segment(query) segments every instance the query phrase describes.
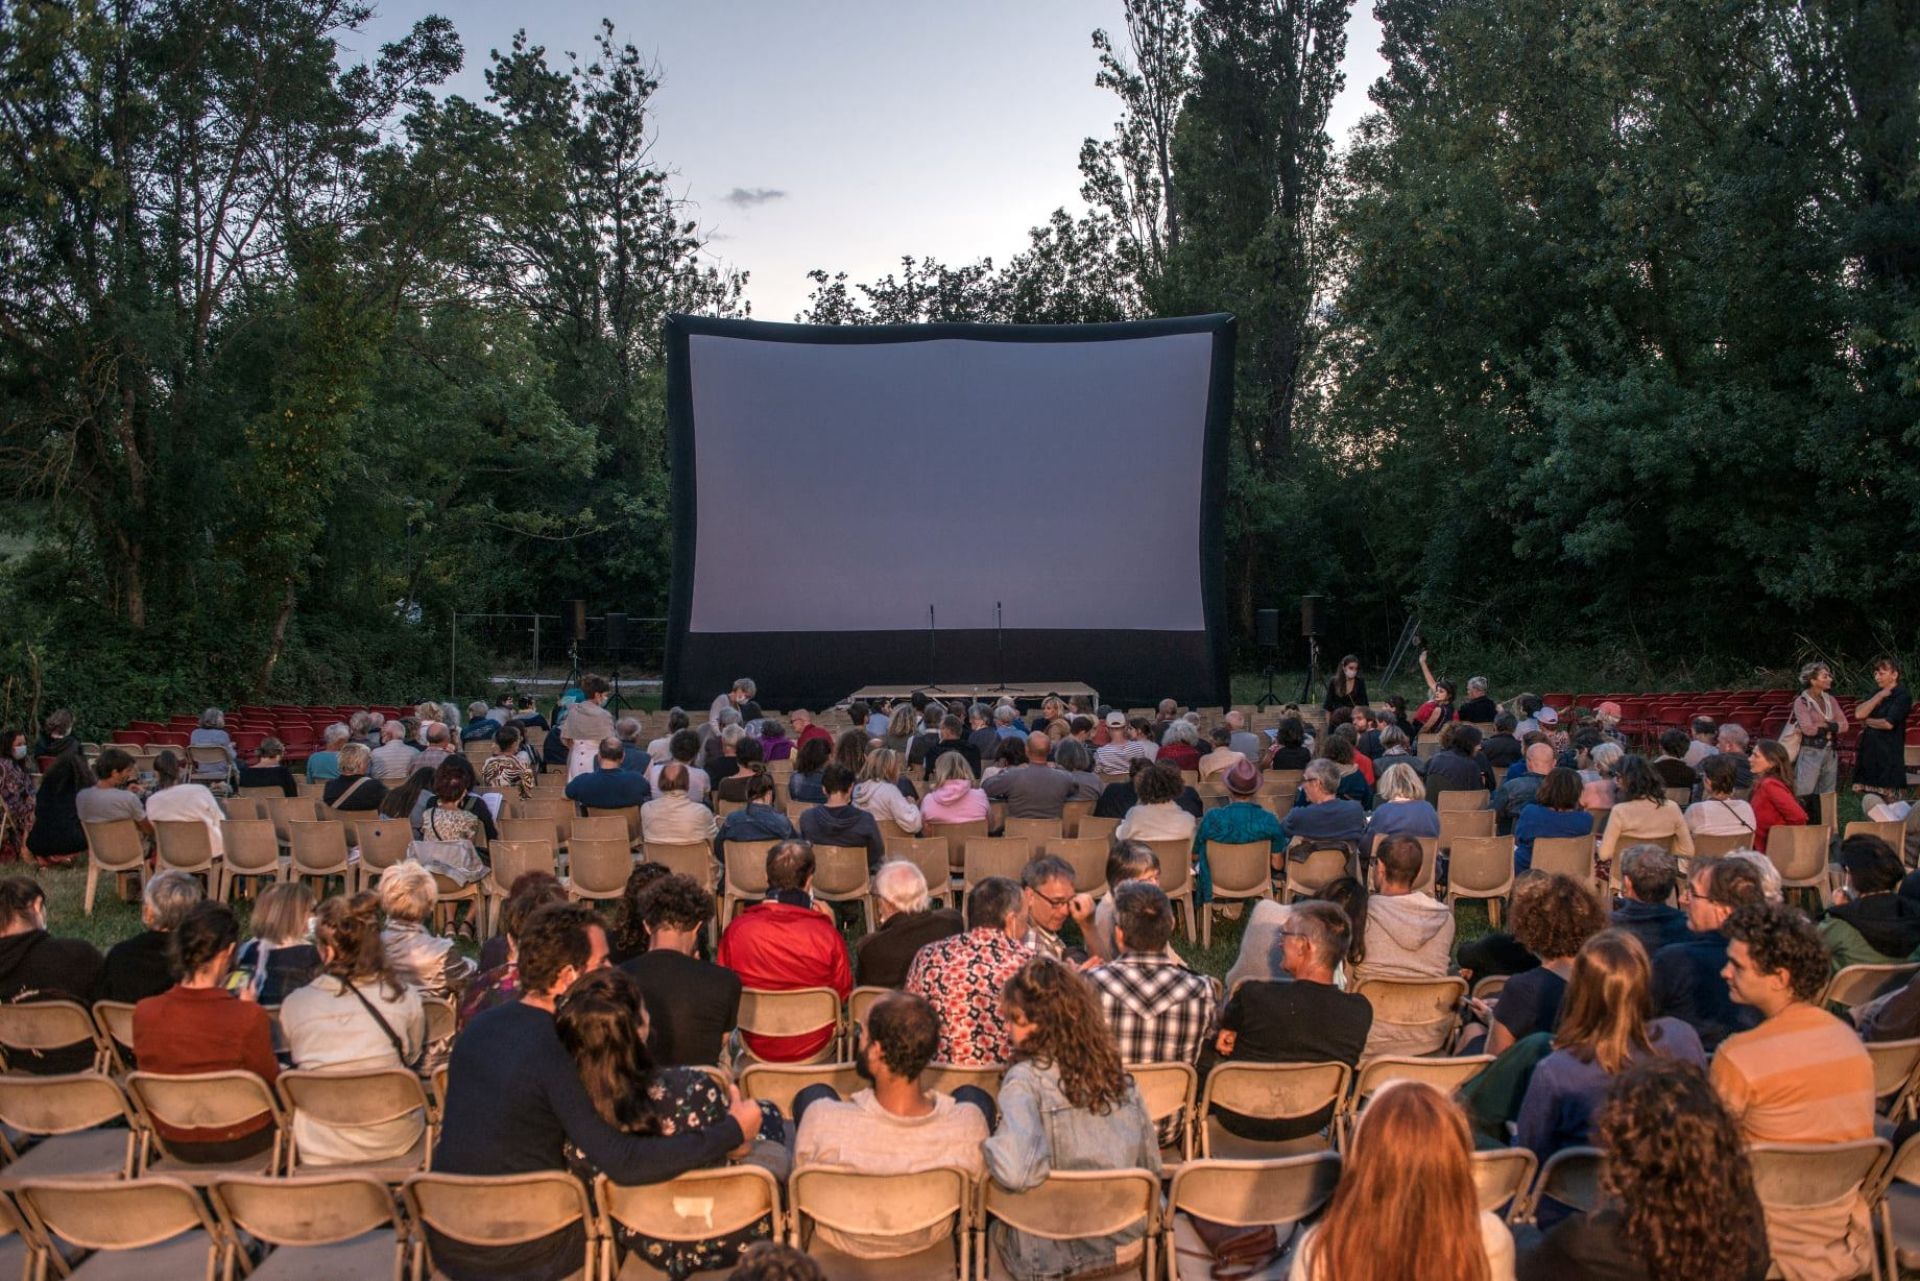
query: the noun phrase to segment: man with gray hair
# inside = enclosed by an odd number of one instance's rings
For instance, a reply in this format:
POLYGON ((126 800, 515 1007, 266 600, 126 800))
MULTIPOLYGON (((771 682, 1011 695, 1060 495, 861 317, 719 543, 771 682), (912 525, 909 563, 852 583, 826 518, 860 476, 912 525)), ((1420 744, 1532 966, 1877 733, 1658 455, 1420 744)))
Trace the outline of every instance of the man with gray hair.
POLYGON ((1456 715, 1459 720, 1476 724, 1492 724, 1499 714, 1499 706, 1488 696, 1489 682, 1485 676, 1472 676, 1466 686, 1467 700, 1459 706, 1456 715))
POLYGON ((1262 736, 1249 728, 1244 713, 1236 709, 1227 712, 1224 721, 1230 733, 1229 747, 1250 761, 1259 761, 1264 754, 1267 744, 1262 736))
POLYGON ((1010 703, 1001 703, 993 709, 994 734, 1001 739, 1026 737, 1028 733, 1024 725, 1018 721, 1015 709, 1010 703))
POLYGON ((132 1003, 165 993, 175 984, 168 955, 171 933, 204 896, 200 881, 193 873, 168 868, 149 878, 142 897, 143 932, 115 944, 106 954, 98 995, 101 1000, 132 1003))
POLYGON ((1749 752, 1749 736, 1745 727, 1728 720, 1718 727, 1715 737, 1716 753, 1704 758, 1696 768, 1703 778, 1709 762, 1722 758, 1729 759, 1735 767, 1735 790, 1740 793, 1752 788, 1753 782, 1749 752))
POLYGON ((418 759, 418 766, 435 768, 452 754, 449 747, 449 730, 445 724, 436 721, 426 723, 423 731, 426 747, 421 753, 418 759))
POLYGON ((382 744, 370 754, 369 776, 381 781, 390 783, 401 782, 408 778, 416 767, 421 753, 405 741, 405 726, 402 721, 384 722, 380 731, 382 744))
POLYGON ((1686 913, 1670 903, 1680 882, 1680 873, 1675 856, 1660 844, 1643 843, 1630 846, 1619 856, 1625 901, 1611 915, 1611 925, 1638 938, 1650 959, 1662 947, 1685 939, 1689 932, 1686 913))
POLYGON ((1359 802, 1335 795, 1340 783, 1338 768, 1331 760, 1319 758, 1309 762, 1303 771, 1302 786, 1307 805, 1296 804, 1280 822, 1282 837, 1289 843, 1299 840, 1360 841, 1366 831, 1366 812, 1359 802))
POLYGON ((993 725, 991 710, 985 705, 977 702, 970 705, 967 710, 968 729, 965 736, 975 749, 977 760, 981 762, 991 761, 1000 737, 993 725))
POLYGON ((461 743, 489 741, 507 723, 504 711, 497 715, 484 701, 474 701, 467 706, 468 723, 461 733, 460 739, 461 743))
POLYGON ((380 726, 376 721, 376 714, 365 711, 359 711, 351 714, 348 719, 349 741, 363 744, 371 748, 376 746, 379 740, 380 726))
POLYGON ((742 706, 750 702, 757 693, 756 683, 750 678, 742 677, 735 680, 728 691, 716 697, 710 707, 708 724, 715 733, 725 725, 721 718, 722 712, 732 710, 735 714, 735 723, 740 723, 742 706))
POLYGON ((310 754, 305 764, 305 775, 308 782, 315 783, 330 781, 340 776, 339 751, 351 741, 351 731, 347 724, 336 722, 328 726, 323 733, 323 750, 310 754))
POLYGON ((873 876, 873 890, 879 905, 879 927, 860 941, 855 950, 855 973, 861 986, 901 988, 916 955, 924 945, 962 933, 964 926, 960 913, 950 908, 932 908, 927 880, 918 866, 902 859, 883 862, 873 876))
POLYGON ((644 774, 652 763, 648 744, 642 740, 643 726, 638 719, 631 717, 621 717, 615 723, 615 736, 624 744, 625 752, 622 764, 624 770, 644 774))

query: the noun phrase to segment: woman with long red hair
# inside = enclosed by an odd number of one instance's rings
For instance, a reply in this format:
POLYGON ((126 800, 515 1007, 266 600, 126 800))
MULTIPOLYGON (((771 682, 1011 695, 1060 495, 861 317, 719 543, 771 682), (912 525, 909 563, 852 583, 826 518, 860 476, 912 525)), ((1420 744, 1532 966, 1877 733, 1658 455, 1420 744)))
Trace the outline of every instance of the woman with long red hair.
POLYGON ((1449 1097, 1424 1082, 1394 1082, 1374 1095, 1362 1117, 1344 1161, 1340 1182, 1320 1222, 1306 1234, 1295 1254, 1288 1281, 1513 1281, 1515 1252, 1511 1234, 1502 1220, 1480 1210, 1471 1171, 1472 1142, 1465 1114, 1449 1097))

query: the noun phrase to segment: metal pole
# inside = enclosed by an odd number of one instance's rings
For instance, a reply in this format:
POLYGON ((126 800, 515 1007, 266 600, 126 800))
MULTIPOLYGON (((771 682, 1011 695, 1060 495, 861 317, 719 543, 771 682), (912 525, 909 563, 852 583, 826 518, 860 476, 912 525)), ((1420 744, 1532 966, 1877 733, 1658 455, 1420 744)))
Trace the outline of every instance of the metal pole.
POLYGON ((537 681, 540 677, 542 671, 540 641, 540 615, 536 612, 533 616, 533 665, 532 678, 537 681))
POLYGON ((457 638, 459 613, 455 609, 452 613, 452 625, 450 631, 450 656, 448 698, 453 700, 456 679, 457 663, 457 638))

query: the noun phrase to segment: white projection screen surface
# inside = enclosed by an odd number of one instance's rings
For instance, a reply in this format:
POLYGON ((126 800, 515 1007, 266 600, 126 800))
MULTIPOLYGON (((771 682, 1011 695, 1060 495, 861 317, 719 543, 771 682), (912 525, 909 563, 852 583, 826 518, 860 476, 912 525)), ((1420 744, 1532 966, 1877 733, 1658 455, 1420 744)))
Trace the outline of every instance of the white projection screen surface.
POLYGON ((671 703, 703 704, 741 675, 754 676, 766 706, 824 705, 866 684, 972 687, 1085 681, 1110 701, 1221 702, 1225 685, 1219 530, 1234 335, 1230 316, 1175 320, 1080 326, 810 326, 674 317, 667 326, 674 549, 665 695, 671 703))

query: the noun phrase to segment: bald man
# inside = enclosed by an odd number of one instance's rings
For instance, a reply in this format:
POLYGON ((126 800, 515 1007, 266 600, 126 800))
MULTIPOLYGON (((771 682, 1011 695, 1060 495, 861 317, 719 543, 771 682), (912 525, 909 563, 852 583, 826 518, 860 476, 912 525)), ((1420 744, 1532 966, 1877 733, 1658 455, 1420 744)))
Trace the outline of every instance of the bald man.
POLYGON ((1096 799, 1101 792, 1097 782, 1087 775, 1076 776, 1049 762, 1050 740, 1044 732, 1028 735, 1026 747, 1027 763, 995 774, 983 782, 983 789, 990 798, 1007 802, 1007 816, 1017 818, 1060 818, 1066 802, 1071 799, 1096 799))
POLYGON ((1522 809, 1534 799, 1542 779, 1553 769, 1556 757, 1553 747, 1545 741, 1535 741, 1526 748, 1523 759, 1526 771, 1509 779, 1495 792, 1493 805, 1497 818, 1497 829, 1500 834, 1508 834, 1522 809))

